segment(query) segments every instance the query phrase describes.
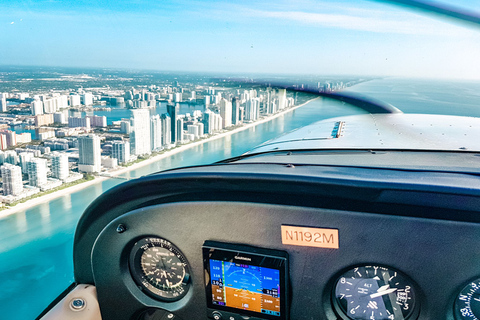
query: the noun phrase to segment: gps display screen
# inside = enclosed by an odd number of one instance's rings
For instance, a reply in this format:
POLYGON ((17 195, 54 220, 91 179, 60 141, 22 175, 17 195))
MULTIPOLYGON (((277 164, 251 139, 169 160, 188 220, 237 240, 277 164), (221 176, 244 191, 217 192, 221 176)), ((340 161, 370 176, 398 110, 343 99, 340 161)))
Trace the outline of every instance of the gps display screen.
POLYGON ((219 305, 271 315, 280 316, 280 271, 268 268, 230 262, 215 260, 210 260, 210 268, 212 292, 212 304, 219 305))
POLYGON ((208 316, 212 319, 214 312, 220 312, 226 319, 235 318, 235 314, 259 319, 288 320, 288 312, 287 297, 288 254, 283 251, 210 241, 206 241, 203 247, 203 256, 205 276, 205 285, 207 301, 208 316))

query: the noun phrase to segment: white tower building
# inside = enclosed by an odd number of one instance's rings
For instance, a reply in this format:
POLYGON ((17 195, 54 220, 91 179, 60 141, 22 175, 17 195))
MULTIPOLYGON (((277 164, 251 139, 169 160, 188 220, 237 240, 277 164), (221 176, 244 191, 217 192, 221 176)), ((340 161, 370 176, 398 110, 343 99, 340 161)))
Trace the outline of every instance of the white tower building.
POLYGON ((181 102, 182 100, 182 93, 177 92, 176 94, 175 92, 175 102, 181 102))
POLYGON ((11 195, 16 196, 23 192, 23 188, 21 167, 7 163, 6 163, 1 166, 1 171, 3 183, 3 193, 6 197, 6 195, 11 195))
POLYGON ((31 104, 31 114, 34 115, 38 115, 43 114, 43 102, 39 100, 34 100, 31 104))
POLYGON ((78 136, 79 156, 79 160, 78 165, 79 171, 88 172, 101 172, 101 155, 100 138, 93 134, 78 136))
POLYGON ((245 120, 250 121, 254 121, 258 119, 259 110, 260 104, 259 98, 252 98, 248 100, 247 101, 245 107, 245 120))
POLYGON ((6 112, 7 110, 7 104, 6 97, 6 93, 0 93, 0 112, 6 112))
POLYGON ((22 174, 27 174, 28 172, 28 162, 32 160, 34 157, 34 153, 32 152, 21 152, 19 155, 20 165, 22 169, 22 174))
POLYGON ((69 168, 68 155, 64 153, 55 152, 53 153, 52 162, 52 176, 57 179, 61 180, 65 180, 68 178, 69 174, 69 168))
POLYGON ((81 101, 84 105, 89 106, 89 105, 93 105, 93 97, 92 93, 84 93, 81 97, 81 101))
POLYGON ((286 89, 278 89, 278 102, 279 100, 278 107, 280 111, 286 107, 286 89))
POLYGON ((178 118, 176 122, 177 128, 176 135, 177 133, 176 141, 178 144, 182 144, 184 141, 184 137, 183 122, 184 124, 183 118, 178 118))
POLYGON ((150 132, 151 144, 151 150, 157 150, 161 148, 162 146, 162 125, 161 120, 159 115, 155 115, 150 118, 150 128, 151 134, 150 132))
POLYGON ((220 109, 220 114, 222 118, 222 126, 223 128, 230 127, 232 124, 232 102, 222 98, 219 103, 220 109))
POLYGON ((119 164, 120 163, 126 163, 129 161, 130 157, 130 143, 127 141, 114 141, 112 144, 112 153, 111 157, 117 159, 119 164))
POLYGON ((132 111, 133 116, 131 120, 132 127, 130 135, 131 150, 134 155, 151 154, 151 150, 150 123, 150 114, 148 109, 138 109, 132 111))
POLYGON ((39 187, 44 186, 47 182, 47 161, 46 159, 36 158, 32 158, 27 164, 28 170, 28 174, 29 182, 30 186, 39 187))
POLYGON ((161 119, 162 124, 161 125, 162 132, 161 136, 162 146, 166 147, 170 145, 172 141, 171 140, 171 119, 169 115, 165 113, 166 114, 162 114, 161 119))
POLYGON ((71 95, 69 96, 70 100, 70 105, 71 107, 80 106, 81 104, 81 100, 79 95, 71 95))

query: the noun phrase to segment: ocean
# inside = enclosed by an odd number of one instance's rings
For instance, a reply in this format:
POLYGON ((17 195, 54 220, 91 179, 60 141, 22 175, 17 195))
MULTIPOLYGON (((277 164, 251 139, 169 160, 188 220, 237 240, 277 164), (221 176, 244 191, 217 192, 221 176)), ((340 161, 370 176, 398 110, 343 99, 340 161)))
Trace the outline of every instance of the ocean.
MULTIPOLYGON (((0 219, 0 314, 2 319, 33 319, 60 293, 73 281, 73 267, 72 256, 73 238, 76 224, 85 209, 94 199, 107 190, 123 181, 119 179, 110 179, 71 194, 62 196, 51 201, 0 219)), ((172 168, 192 165, 209 164, 223 159, 240 155, 260 144, 280 135, 320 120, 336 116, 364 113, 348 106, 323 100, 315 100, 300 108, 267 122, 234 134, 202 144, 125 174, 123 178, 130 179, 172 168)), ((363 83, 349 89, 392 104, 405 112, 475 116, 480 117, 479 101, 480 97, 480 82, 441 82, 400 79, 380 79, 363 83)))

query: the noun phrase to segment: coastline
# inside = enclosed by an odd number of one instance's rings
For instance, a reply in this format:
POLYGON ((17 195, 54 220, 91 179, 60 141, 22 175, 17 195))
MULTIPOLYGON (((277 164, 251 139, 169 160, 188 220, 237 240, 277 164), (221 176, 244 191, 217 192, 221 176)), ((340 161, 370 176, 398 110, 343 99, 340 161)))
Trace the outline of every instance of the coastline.
POLYGON ((232 130, 226 130, 203 139, 185 144, 139 162, 127 167, 121 167, 118 169, 112 170, 95 177, 93 180, 85 182, 51 193, 40 196, 36 198, 25 201, 14 206, 0 211, 0 219, 1 219, 21 211, 28 210, 29 208, 60 197, 69 194, 76 192, 95 184, 100 183, 106 180, 153 163, 196 146, 237 133, 274 119, 301 107, 319 98, 318 97, 301 104, 281 111, 275 114, 265 117, 253 122, 242 125, 232 130))

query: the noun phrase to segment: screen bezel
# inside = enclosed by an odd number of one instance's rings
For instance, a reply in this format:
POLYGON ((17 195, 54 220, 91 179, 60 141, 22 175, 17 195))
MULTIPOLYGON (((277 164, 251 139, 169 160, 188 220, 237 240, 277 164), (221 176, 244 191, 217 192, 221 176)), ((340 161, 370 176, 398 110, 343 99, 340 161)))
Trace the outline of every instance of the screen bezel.
POLYGON ((216 246, 206 245, 202 246, 205 278, 205 286, 207 303, 207 307, 210 309, 248 316, 262 319, 275 320, 287 320, 287 294, 288 290, 287 281, 287 267, 288 269, 287 253, 275 250, 252 248, 247 248, 243 246, 230 245, 231 248, 225 248, 229 245, 221 243, 216 246), (215 260, 219 261, 230 262, 278 270, 280 275, 280 315, 272 315, 254 311, 239 309, 232 307, 224 306, 213 304, 211 279, 210 274, 210 260, 215 260), (240 256, 244 258, 251 259, 251 261, 247 261, 243 259, 235 259, 240 256), (220 244, 222 247, 218 247, 220 244))

